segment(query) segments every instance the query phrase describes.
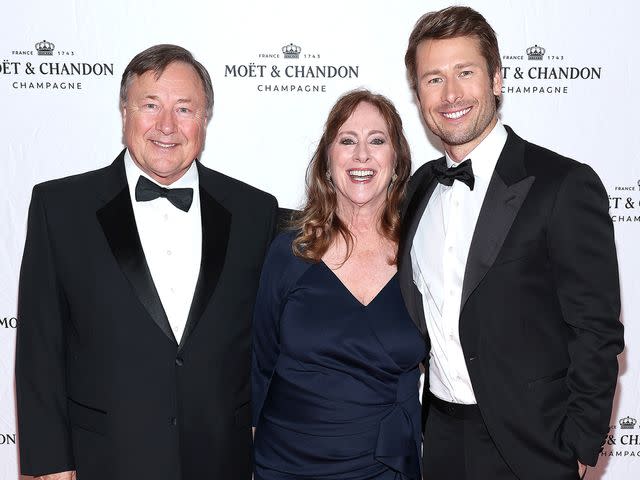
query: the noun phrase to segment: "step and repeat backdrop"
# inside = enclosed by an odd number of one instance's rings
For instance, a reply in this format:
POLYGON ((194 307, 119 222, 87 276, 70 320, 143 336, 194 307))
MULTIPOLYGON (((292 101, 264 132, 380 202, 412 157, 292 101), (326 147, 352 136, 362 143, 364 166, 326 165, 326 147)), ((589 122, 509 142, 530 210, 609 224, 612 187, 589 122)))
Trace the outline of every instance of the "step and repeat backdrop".
MULTIPOLYGON (((16 328, 20 321, 16 308, 17 286, 31 189, 35 183, 108 165, 122 148, 122 132, 118 101, 120 74, 133 55, 157 43, 176 43, 189 49, 209 70, 214 82, 215 104, 202 161, 206 165, 275 194, 283 207, 298 208, 303 197, 305 170, 330 107, 344 91, 363 86, 388 96, 400 111, 412 150, 415 168, 440 155, 439 144, 427 134, 406 77, 403 59, 408 36, 420 14, 448 6, 449 2, 432 0, 260 1, 209 2, 202 0, 113 0, 109 2, 24 0, 3 3, 0 33, 0 174, 0 480, 18 479, 13 365, 16 328)), ((640 109, 637 81, 640 76, 635 25, 640 6, 631 0, 566 0, 477 0, 464 2, 482 12, 498 33, 503 64, 504 83, 501 119, 524 138, 591 165, 599 174, 608 192, 618 248, 627 348, 620 358, 620 376, 609 435, 596 470, 587 474, 591 479, 622 480, 636 478, 640 471, 640 363, 637 346, 640 342, 640 253, 640 137, 635 116, 640 109)))

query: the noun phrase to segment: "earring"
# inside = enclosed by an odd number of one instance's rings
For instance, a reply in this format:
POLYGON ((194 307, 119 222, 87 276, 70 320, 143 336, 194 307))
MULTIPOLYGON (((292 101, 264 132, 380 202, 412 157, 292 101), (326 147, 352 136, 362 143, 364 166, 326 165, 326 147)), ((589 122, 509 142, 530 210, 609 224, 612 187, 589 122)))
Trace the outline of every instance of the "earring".
POLYGON ((387 190, 387 195, 389 195, 392 189, 394 184, 398 177, 396 172, 394 171, 392 174, 390 183, 389 184, 387 190))

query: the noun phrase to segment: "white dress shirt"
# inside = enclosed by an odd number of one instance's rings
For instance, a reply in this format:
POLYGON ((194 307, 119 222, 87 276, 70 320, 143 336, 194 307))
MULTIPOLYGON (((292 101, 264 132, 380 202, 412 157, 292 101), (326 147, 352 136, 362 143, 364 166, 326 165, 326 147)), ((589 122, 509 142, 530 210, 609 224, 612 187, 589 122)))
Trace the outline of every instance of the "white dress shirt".
POLYGON ((158 184, 137 166, 127 149, 125 156, 125 170, 138 233, 150 272, 164 309, 177 342, 181 340, 194 294, 200 268, 202 244, 202 234, 198 171, 195 161, 182 177, 172 184, 164 187, 173 188, 194 188, 193 203, 187 213, 179 209, 164 198, 159 198, 144 202, 138 202, 135 198, 135 189, 139 176, 143 176, 158 184))
MULTIPOLYGON (((469 249, 482 204, 499 156, 506 142, 508 132, 499 121, 489 134, 467 157, 471 159, 475 182, 473 192, 463 182, 456 180, 452 186, 437 185, 422 216, 414 238, 411 253, 414 281, 422 296, 426 322, 431 344, 429 367, 429 383, 431 392, 437 397, 453 403, 477 404, 460 342, 459 323, 463 282, 469 249)), ((446 155, 447 167, 458 166, 446 155)))

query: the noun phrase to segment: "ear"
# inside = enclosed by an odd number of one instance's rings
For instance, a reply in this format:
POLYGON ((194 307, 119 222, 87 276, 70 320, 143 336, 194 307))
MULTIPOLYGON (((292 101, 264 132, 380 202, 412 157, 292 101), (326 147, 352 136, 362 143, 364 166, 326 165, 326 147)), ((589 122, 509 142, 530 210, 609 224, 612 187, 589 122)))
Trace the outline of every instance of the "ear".
POLYGON ((416 80, 415 86, 412 89, 415 95, 417 100, 418 100, 418 104, 420 104, 420 97, 419 90, 419 86, 416 80))
POLYGON ((127 112, 127 108, 125 103, 121 103, 120 107, 122 122, 123 131, 124 130, 126 123, 127 112))
POLYGON ((493 88, 492 88, 494 96, 501 96, 502 92, 503 79, 502 78, 501 69, 497 68, 494 74, 493 79, 493 88))

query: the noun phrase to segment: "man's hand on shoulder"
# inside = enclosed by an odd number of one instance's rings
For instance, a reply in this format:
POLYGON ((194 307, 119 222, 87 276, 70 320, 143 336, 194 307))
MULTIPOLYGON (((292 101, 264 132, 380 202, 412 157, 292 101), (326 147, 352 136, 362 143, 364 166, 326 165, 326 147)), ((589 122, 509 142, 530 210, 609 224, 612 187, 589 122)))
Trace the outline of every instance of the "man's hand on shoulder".
POLYGON ((64 472, 44 475, 42 476, 34 477, 34 480, 76 480, 76 471, 66 471, 64 472))

